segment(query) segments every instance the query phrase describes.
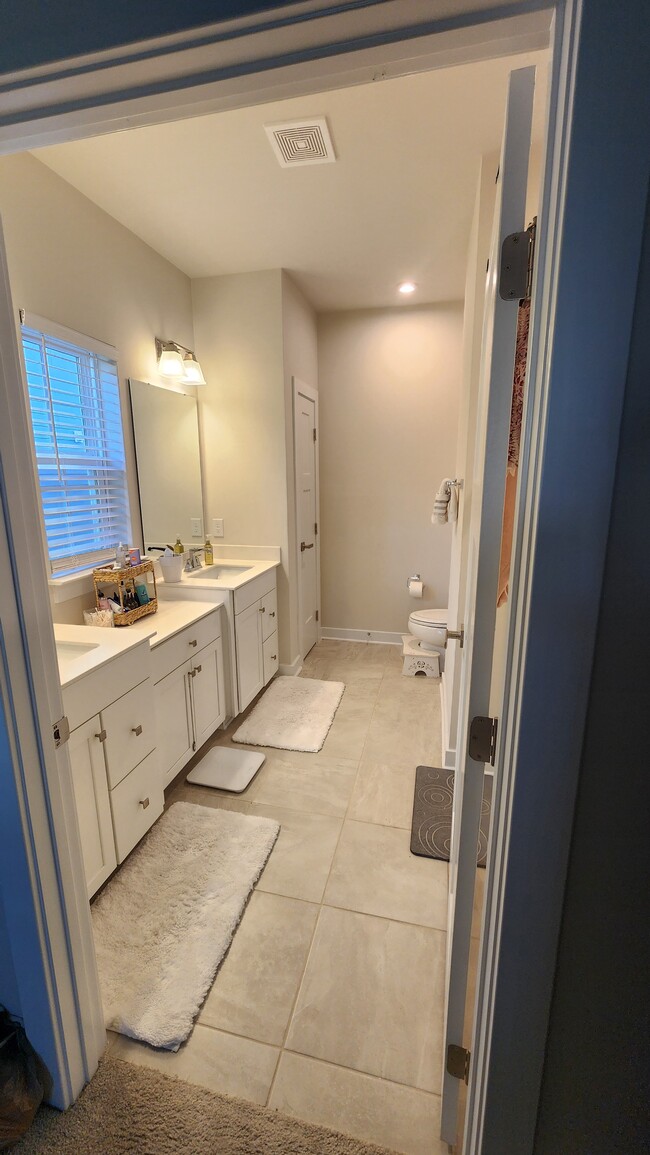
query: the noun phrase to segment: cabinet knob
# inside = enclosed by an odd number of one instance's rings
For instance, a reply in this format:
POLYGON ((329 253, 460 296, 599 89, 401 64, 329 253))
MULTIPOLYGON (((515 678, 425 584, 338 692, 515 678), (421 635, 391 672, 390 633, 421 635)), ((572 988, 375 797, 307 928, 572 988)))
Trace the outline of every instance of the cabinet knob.
POLYGON ((265 607, 261 606, 263 607, 259 607, 259 611, 260 613, 264 613, 266 612, 265 607))
POLYGON ((269 614, 269 616, 273 618, 276 616, 276 612, 275 611, 271 611, 269 614))
POLYGON ((196 675, 196 669, 192 669, 188 671, 188 678, 194 678, 196 675))
POLYGON ((189 640, 189 646, 196 648, 195 647, 197 646, 197 640, 195 639, 189 640))
POLYGON ((275 661, 276 659, 277 661, 277 654, 273 654, 272 656, 271 654, 271 660, 275 661))
POLYGON ((107 733, 105 729, 102 729, 101 731, 95 734, 95 738, 101 742, 105 742, 107 737, 107 733))
POLYGON ((200 673, 202 670, 202 665, 200 664, 195 667, 194 672, 196 674, 200 673))
POLYGON ((141 800, 140 799, 139 805, 144 809, 148 808, 150 801, 149 797, 147 797, 141 800))
POLYGON ((143 730, 143 729, 142 725, 138 724, 138 725, 132 728, 132 732, 137 736, 141 735, 143 730))

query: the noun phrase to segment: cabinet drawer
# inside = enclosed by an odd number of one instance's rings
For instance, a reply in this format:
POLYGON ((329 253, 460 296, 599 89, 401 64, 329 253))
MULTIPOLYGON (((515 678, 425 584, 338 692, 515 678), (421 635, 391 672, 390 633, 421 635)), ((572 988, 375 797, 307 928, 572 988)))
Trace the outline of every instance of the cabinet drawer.
POLYGON ((261 615, 262 625, 262 637, 264 641, 272 635, 278 628, 277 617, 277 592, 275 588, 262 598, 260 608, 262 611, 261 615))
POLYGON ((259 576, 238 589, 234 590, 234 606, 235 614, 239 613, 274 590, 276 586, 275 568, 259 576))
POLYGON ((155 715, 152 695, 153 689, 152 681, 148 679, 101 711, 102 728, 106 731, 105 749, 109 787, 114 788, 155 746, 155 715))
POLYGON ((263 645, 263 658, 264 680, 265 685, 269 682, 278 669, 279 663, 278 638, 277 632, 274 632, 271 636, 267 638, 263 645))
POLYGON ((111 805, 118 865, 122 862, 162 812, 164 805, 164 799, 157 759, 157 752, 153 751, 110 792, 111 805))
POLYGON ((185 628, 175 635, 152 649, 151 658, 152 679, 155 684, 221 635, 221 619, 220 610, 217 606, 214 611, 199 620, 191 626, 185 628))

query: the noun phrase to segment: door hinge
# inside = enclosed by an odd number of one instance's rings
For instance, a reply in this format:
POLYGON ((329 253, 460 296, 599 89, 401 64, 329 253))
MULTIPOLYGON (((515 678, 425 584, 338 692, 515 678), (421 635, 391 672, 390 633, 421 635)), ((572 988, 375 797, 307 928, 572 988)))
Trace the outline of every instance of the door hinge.
POLYGON ((316 428, 313 428, 313 441, 316 442, 317 440, 317 432, 316 428))
POLYGON ((315 619, 318 623, 319 619, 319 610, 316 610, 315 613, 315 619))
POLYGON ((498 726, 498 718, 475 716, 471 722, 469 732, 469 742, 468 751, 471 758, 477 762, 495 764, 496 748, 496 741, 498 726))
POLYGON ((466 1084, 468 1083, 471 1052, 467 1049, 455 1044, 449 1044, 447 1051, 447 1061, 446 1065, 447 1073, 453 1077, 458 1079, 462 1079, 466 1084))
POLYGON ((536 217, 526 231, 510 234, 504 238, 501 251, 501 261, 499 279, 499 295, 504 300, 519 300, 529 298, 532 292, 536 227, 536 217))
POLYGON ((52 725, 54 744, 55 748, 58 748, 69 740, 70 732, 70 728, 68 719, 65 715, 52 725))

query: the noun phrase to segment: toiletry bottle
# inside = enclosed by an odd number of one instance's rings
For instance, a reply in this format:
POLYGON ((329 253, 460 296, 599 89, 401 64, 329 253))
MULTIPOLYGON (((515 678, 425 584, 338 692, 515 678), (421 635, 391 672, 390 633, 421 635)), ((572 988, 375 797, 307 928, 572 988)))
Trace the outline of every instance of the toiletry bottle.
POLYGON ((185 547, 178 536, 174 545, 173 549, 174 555, 182 555, 185 551, 185 547))
POLYGON ((214 556, 212 543, 210 541, 209 537, 207 537, 204 546, 204 559, 206 566, 214 564, 214 556))
POLYGON ((115 563, 117 568, 124 568, 127 563, 127 549, 121 541, 117 546, 115 563))

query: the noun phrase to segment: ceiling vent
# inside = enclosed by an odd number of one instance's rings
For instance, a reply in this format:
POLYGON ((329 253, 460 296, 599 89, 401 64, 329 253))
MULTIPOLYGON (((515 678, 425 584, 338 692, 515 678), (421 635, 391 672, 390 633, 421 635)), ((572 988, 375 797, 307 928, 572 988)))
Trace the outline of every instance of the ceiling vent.
POLYGON ((335 162, 336 158, 326 119, 324 118, 311 118, 307 121, 296 121, 264 126, 278 161, 283 168, 335 162))

